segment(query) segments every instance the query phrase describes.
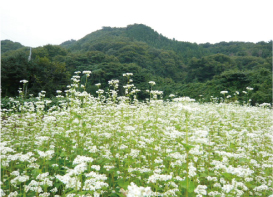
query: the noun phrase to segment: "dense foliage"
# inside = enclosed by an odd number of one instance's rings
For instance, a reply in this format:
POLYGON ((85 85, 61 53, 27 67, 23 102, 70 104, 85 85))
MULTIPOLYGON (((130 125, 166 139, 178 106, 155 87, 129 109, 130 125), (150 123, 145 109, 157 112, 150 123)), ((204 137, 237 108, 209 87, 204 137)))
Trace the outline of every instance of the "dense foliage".
MULTIPOLYGON (((219 96, 219 92, 223 90, 229 91, 232 97, 235 91, 243 92, 247 86, 253 87, 252 104, 272 101, 272 41, 255 43, 233 42, 222 42, 215 44, 200 44, 171 40, 158 33, 149 27, 141 24, 135 24, 122 28, 104 27, 100 30, 92 33, 77 41, 71 40, 65 42, 58 46, 48 45, 32 49, 31 61, 28 61, 29 47, 17 47, 17 43, 12 44, 8 41, 1 41, 6 53, 2 54, 2 97, 18 95, 19 80, 24 79, 29 81, 27 89, 27 93, 36 95, 41 90, 45 90, 50 97, 56 94, 57 89, 64 90, 75 70, 92 70, 92 75, 88 85, 88 91, 95 95, 95 83, 101 83, 103 88, 107 88, 107 81, 114 78, 122 81, 121 74, 127 72, 135 73, 133 79, 136 86, 143 91, 139 95, 139 99, 144 99, 148 81, 153 80, 157 82, 157 89, 164 91, 166 98, 171 92, 179 96, 188 96, 198 99, 202 93, 202 98, 207 101, 213 96, 219 96)), ((245 95, 239 94, 239 100, 243 100, 245 95)))

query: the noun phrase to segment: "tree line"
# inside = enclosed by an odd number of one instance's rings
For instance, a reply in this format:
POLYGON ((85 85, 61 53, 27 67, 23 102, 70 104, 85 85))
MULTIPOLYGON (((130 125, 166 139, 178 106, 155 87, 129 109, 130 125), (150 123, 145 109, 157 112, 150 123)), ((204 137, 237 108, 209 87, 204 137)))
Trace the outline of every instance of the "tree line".
MULTIPOLYGON (((139 95, 140 99, 144 99, 146 95, 145 90, 149 88, 148 81, 156 81, 156 89, 164 91, 165 99, 172 93, 178 96, 189 96, 196 99, 210 100, 211 96, 215 97, 220 96, 220 91, 227 90, 235 100, 234 92, 244 92, 247 86, 255 88, 251 94, 252 104, 267 102, 272 103, 272 41, 255 43, 233 42, 222 42, 215 44, 200 44, 176 41, 166 38, 149 27, 139 24, 135 24, 122 28, 105 27, 84 37, 77 41, 73 40, 67 41, 59 45, 46 45, 42 47, 33 48, 31 58, 28 62, 29 48, 6 40, 1 42, 5 47, 1 62, 2 97, 18 96, 18 88, 23 85, 18 82, 23 79, 29 80, 27 87, 28 94, 36 95, 42 90, 46 91, 48 97, 56 96, 56 90, 65 90, 67 85, 71 83, 70 79, 75 71, 91 70, 93 75, 88 79, 87 90, 95 95, 96 89, 95 83, 101 83, 103 88, 107 88, 109 79, 118 79, 123 82, 122 74, 128 72, 133 73, 133 82, 137 88, 143 90, 139 95)), ((236 99, 245 100, 245 94, 236 95, 236 99)))

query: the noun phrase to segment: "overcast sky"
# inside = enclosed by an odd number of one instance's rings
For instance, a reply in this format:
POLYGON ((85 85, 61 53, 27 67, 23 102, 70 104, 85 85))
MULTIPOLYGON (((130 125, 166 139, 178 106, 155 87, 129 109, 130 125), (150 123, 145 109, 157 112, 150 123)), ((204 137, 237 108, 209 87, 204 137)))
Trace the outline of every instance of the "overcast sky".
POLYGON ((72 0, 4 0, 0 2, 1 25, 1 40, 7 39, 18 42, 26 46, 36 47, 48 44, 60 44, 65 41, 72 39, 78 40, 90 33, 100 29, 104 26, 117 27, 125 27, 130 24, 138 23, 145 24, 170 39, 174 38, 179 41, 186 41, 194 43, 215 43, 223 41, 238 41, 251 42, 268 41, 272 40, 273 35, 272 18, 272 0, 168 0, 72 0))

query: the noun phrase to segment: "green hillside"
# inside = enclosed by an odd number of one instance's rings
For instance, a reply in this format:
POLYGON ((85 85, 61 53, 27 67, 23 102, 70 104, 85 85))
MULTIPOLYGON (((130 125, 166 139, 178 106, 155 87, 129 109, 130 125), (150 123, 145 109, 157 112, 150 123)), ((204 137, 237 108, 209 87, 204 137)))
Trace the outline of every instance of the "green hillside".
POLYGON ((8 40, 2 40, 1 43, 1 54, 5 53, 6 52, 19 49, 24 47, 24 46, 17 42, 15 42, 8 40))
POLYGON ((189 96, 196 99, 202 98, 206 101, 210 100, 211 96, 216 97, 221 96, 220 91, 227 90, 233 100, 245 101, 251 97, 252 104, 265 102, 272 103, 272 41, 255 43, 233 42, 222 42, 215 44, 198 44, 168 39, 149 27, 142 24, 135 24, 122 28, 104 27, 100 30, 91 33, 77 41, 73 40, 65 41, 60 46, 48 45, 32 49, 32 61, 27 61, 29 53, 28 48, 20 48, 16 50, 8 51, 2 55, 2 97, 18 95, 17 89, 23 85, 18 82, 23 79, 29 80, 27 88, 28 93, 36 95, 43 89, 47 92, 46 96, 56 95, 56 90, 65 90, 67 85, 71 83, 70 79, 75 71, 91 70, 92 74, 87 83, 87 91, 96 94, 96 83, 101 83, 103 88, 107 88, 109 80, 118 78, 120 82, 119 93, 123 96, 124 90, 121 86, 127 83, 121 74, 130 72, 134 74, 133 78, 135 86, 142 90, 139 94, 140 100, 148 96, 145 90, 149 88, 148 81, 155 81, 157 85, 153 88, 164 91, 164 97, 167 98, 172 93, 178 96, 189 96), (242 93, 247 87, 255 88, 247 95, 242 93), (236 91, 240 91, 240 95, 234 95, 236 91))

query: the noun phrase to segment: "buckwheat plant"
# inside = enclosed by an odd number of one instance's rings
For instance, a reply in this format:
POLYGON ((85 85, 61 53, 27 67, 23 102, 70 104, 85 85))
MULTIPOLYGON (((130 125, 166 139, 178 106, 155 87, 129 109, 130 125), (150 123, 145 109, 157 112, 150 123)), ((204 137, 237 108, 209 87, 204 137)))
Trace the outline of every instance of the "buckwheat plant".
MULTIPOLYGON (((101 89, 97 90, 98 96, 94 96, 80 88, 80 73, 78 70, 72 78, 72 83, 65 92, 64 98, 59 97, 60 101, 56 106, 52 104, 50 99, 45 98, 45 92, 41 92, 36 101, 26 102, 17 102, 16 98, 10 98, 10 109, 2 109, 1 140, 0 146, 1 156, 1 196, 53 196, 57 197, 66 196, 127 196, 199 196, 245 196, 249 197, 264 196, 273 196, 273 137, 272 108, 270 103, 264 103, 259 106, 241 105, 230 102, 219 102, 219 98, 213 98, 211 103, 198 102, 188 97, 173 98, 167 102, 158 97, 159 93, 155 90, 149 90, 150 93, 156 95, 146 102, 137 102, 136 97, 133 102, 128 102, 128 97, 116 94, 111 97, 116 98, 115 102, 106 99, 105 92, 101 89)), ((125 86, 131 85, 130 79, 131 73, 126 73, 127 80, 125 86)), ((112 90, 117 90, 117 84, 113 81, 110 83, 112 90)), ((128 94, 134 90, 127 88, 128 94)))

